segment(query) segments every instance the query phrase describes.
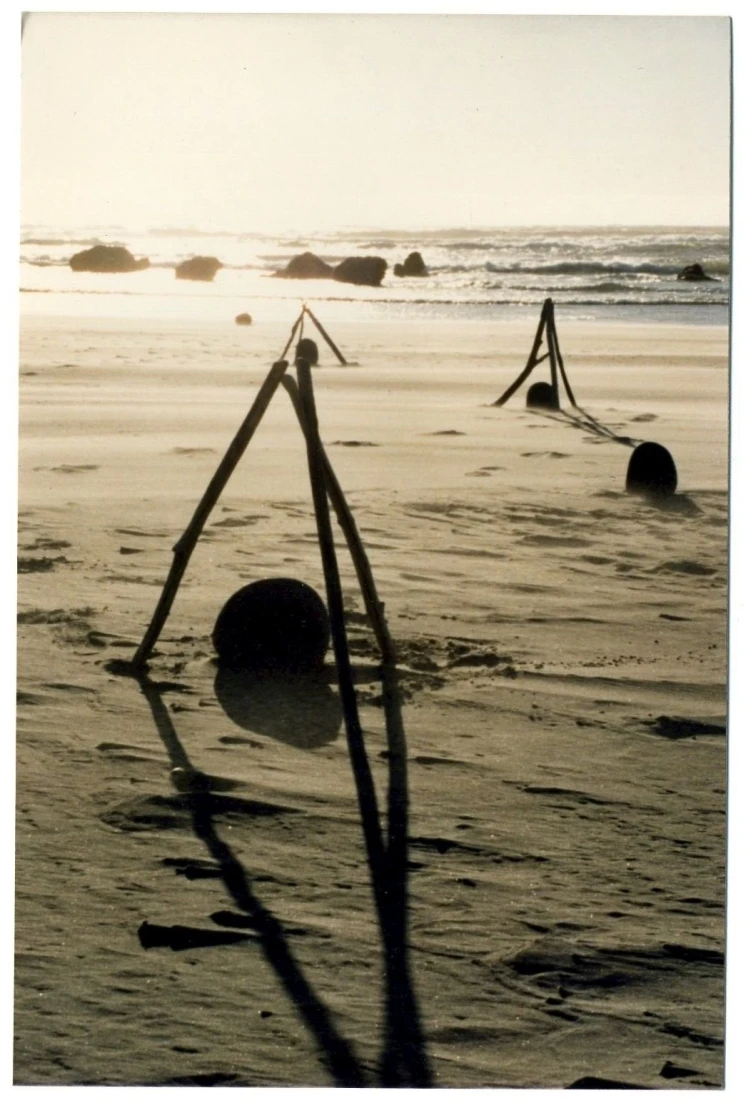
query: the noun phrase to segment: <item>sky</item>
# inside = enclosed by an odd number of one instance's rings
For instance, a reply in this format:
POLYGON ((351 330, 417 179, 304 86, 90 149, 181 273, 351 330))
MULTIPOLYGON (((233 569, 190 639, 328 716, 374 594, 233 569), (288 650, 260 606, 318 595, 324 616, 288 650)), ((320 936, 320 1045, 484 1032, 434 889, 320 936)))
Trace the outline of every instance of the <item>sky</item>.
POLYGON ((730 92, 729 21, 724 16, 268 14, 99 13, 34 13, 25 26, 21 54, 21 206, 23 224, 50 226, 184 227, 248 231, 556 225, 727 225, 729 217, 730 92))

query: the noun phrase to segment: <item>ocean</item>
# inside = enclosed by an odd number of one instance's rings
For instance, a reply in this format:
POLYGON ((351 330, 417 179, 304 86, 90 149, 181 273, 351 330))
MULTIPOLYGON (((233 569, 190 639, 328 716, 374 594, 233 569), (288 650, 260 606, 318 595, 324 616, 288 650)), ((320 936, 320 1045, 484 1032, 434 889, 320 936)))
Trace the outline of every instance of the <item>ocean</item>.
POLYGON ((728 228, 656 227, 448 229, 419 232, 373 231, 273 235, 251 232, 204 232, 194 227, 129 230, 123 227, 90 227, 74 230, 24 225, 21 236, 21 313, 216 320, 248 311, 255 319, 293 320, 301 303, 322 305, 324 317, 495 318, 537 310, 547 296, 554 300, 558 316, 575 319, 727 325, 730 293, 730 240, 728 228), (382 256, 388 263, 381 287, 360 287, 331 280, 287 280, 273 277, 293 256, 310 250, 332 265, 350 256, 382 256), (134 273, 109 275, 74 272, 69 265, 70 256, 97 243, 125 245, 137 258, 148 257, 151 267, 134 273), (224 264, 211 283, 176 280, 173 267, 193 255, 215 256, 224 264), (395 277, 393 268, 415 250, 421 253, 429 273, 427 277, 395 277), (686 265, 699 263, 713 280, 693 283, 676 279, 686 265))

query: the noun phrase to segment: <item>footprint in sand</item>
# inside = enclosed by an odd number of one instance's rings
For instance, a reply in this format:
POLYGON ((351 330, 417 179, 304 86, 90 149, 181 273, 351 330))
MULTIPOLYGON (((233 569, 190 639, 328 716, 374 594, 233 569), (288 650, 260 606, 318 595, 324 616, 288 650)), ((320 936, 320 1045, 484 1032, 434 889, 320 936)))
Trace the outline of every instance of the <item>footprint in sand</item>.
POLYGON ((117 528, 113 532, 118 535, 130 536, 138 538, 143 538, 168 539, 172 537, 172 534, 164 531, 148 531, 136 528, 117 528))
POLYGON ((19 574, 29 573, 44 572, 54 570, 60 564, 65 564, 69 562, 65 556, 58 556, 53 558, 47 557, 36 558, 32 557, 19 557, 17 568, 19 574))
POLYGON ((59 550, 71 547, 70 542, 63 540, 55 540, 50 538, 38 537, 31 543, 22 545, 22 549, 26 551, 49 550, 59 550))
POLYGON ((659 564, 657 567, 649 569, 649 573, 660 573, 683 574, 706 577, 714 575, 717 573, 715 569, 693 560, 672 560, 659 564))
MULTIPOLYGON (((130 832, 187 829, 192 826, 193 799, 189 793, 180 796, 166 797, 153 795, 122 802, 101 815, 100 819, 109 826, 117 830, 130 832)), ((210 793, 210 810, 212 815, 232 817, 276 816, 294 812, 294 809, 258 801, 210 793)))
POLYGON ((93 471, 99 469, 99 465, 89 464, 63 464, 51 467, 43 466, 34 468, 34 471, 50 471, 62 473, 76 473, 84 471, 93 471))
POLYGON ((359 440, 337 440, 330 443, 332 446, 355 447, 376 447, 380 446, 376 442, 359 440))
POLYGON ((216 528, 218 527, 235 528, 253 525, 264 519, 264 515, 247 515, 243 517, 227 517, 219 521, 214 522, 212 527, 216 528))
POLYGON ((18 624, 30 624, 69 625, 89 627, 88 620, 97 613, 92 607, 84 607, 68 610, 59 609, 47 610, 35 609, 19 613, 17 618, 18 624))
POLYGON ((527 535, 520 538, 517 542, 524 545, 539 547, 582 547, 591 546, 592 541, 578 537, 565 537, 545 535, 527 535))

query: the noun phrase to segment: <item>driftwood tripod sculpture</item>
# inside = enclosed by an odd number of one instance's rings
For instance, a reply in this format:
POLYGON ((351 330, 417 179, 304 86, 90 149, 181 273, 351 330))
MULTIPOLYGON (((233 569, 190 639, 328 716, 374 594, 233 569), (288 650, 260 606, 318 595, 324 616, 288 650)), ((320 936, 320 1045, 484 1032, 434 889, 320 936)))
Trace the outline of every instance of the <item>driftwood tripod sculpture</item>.
POLYGON ((538 326, 526 366, 516 379, 492 405, 502 407, 525 381, 537 365, 549 358, 550 364, 550 383, 540 382, 532 384, 527 393, 526 405, 532 408, 558 412, 565 421, 577 428, 630 447, 634 449, 626 474, 626 490, 631 493, 639 493, 654 499, 664 499, 675 493, 677 482, 677 473, 673 458, 666 448, 654 442, 636 440, 628 436, 620 435, 601 423, 577 404, 567 376, 558 340, 553 300, 549 298, 544 301, 538 326), (560 410, 559 374, 565 388, 568 399, 576 413, 566 414, 560 410), (547 344, 547 352, 540 354, 543 338, 547 344))
MULTIPOLYGON (((310 362, 300 357, 296 360, 297 381, 286 374, 289 364, 285 357, 298 331, 301 338, 305 315, 312 320, 340 362, 346 364, 346 360, 308 307, 303 305, 280 359, 274 363, 259 390, 250 409, 227 450, 183 534, 173 548, 173 562, 151 621, 132 660, 135 670, 144 667, 165 625, 190 558, 209 516, 257 429, 280 383, 289 394, 307 445, 308 462, 328 599, 334 648, 338 637, 338 626, 333 626, 338 573, 332 537, 324 518, 329 498, 347 543, 358 578, 366 609, 385 663, 394 661, 394 648, 384 617, 384 608, 378 597, 368 559, 351 511, 319 437, 310 362)), ((342 609, 338 613, 343 623, 342 609)))
MULTIPOLYGON (((189 765, 173 736, 170 719, 148 677, 147 662, 165 624, 192 553, 210 513, 253 436, 280 383, 289 394, 305 441, 340 695, 372 887, 384 953, 386 985, 386 1042, 379 1072, 383 1086, 430 1087, 431 1078, 410 972, 407 917, 408 815, 407 755, 395 650, 362 539, 319 435, 310 361, 317 352, 313 342, 302 337, 305 316, 311 319, 342 365, 348 363, 309 308, 304 304, 280 358, 271 368, 183 534, 173 549, 173 562, 151 622, 126 672, 136 677, 165 735, 177 766, 189 765), (346 631, 342 592, 329 510, 333 508, 354 564, 365 607, 381 653, 381 682, 388 746, 387 832, 383 832, 376 793, 361 726, 346 631), (297 380, 288 375, 286 355, 296 335, 299 343, 295 363, 297 380)), ((366 1082, 363 1071, 343 1067, 339 1082, 356 1085, 366 1082)), ((301 994, 310 1020, 317 1026, 318 1019, 304 989, 301 994)), ((323 1019, 322 1033, 328 1041, 329 1032, 323 1019)), ((230 885, 235 887, 231 867, 230 885)))
POLYGON ((551 379, 550 384, 536 383, 528 390, 527 405, 555 409, 560 409, 559 386, 558 376, 559 372, 569 400, 572 406, 576 407, 574 396, 568 380, 560 350, 555 323, 553 300, 549 298, 544 301, 538 326, 533 344, 526 366, 517 378, 493 405, 503 406, 528 377, 536 366, 549 358, 551 379), (539 354, 544 337, 547 342, 547 351, 543 355, 539 354))

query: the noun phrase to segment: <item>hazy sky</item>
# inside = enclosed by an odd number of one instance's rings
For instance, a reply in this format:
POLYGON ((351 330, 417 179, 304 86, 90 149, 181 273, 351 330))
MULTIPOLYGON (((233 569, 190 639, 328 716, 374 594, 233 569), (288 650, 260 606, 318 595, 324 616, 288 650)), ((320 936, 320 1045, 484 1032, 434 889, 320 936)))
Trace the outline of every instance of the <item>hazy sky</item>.
POLYGON ((22 221, 64 227, 112 223, 129 227, 184 226, 249 230, 555 224, 727 224, 729 196, 729 22, 723 17, 584 16, 65 14, 33 14, 26 27, 22 50, 22 221))

